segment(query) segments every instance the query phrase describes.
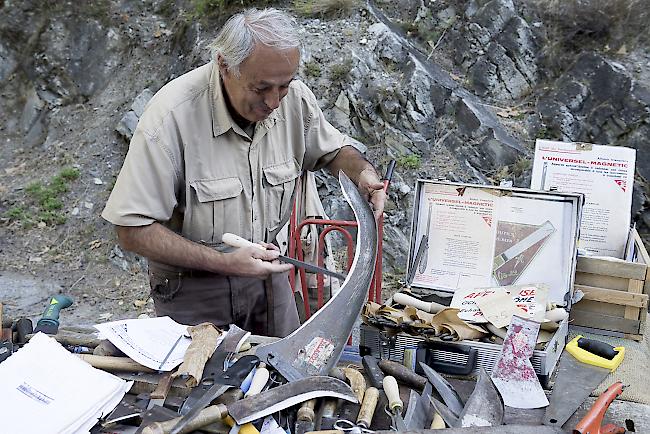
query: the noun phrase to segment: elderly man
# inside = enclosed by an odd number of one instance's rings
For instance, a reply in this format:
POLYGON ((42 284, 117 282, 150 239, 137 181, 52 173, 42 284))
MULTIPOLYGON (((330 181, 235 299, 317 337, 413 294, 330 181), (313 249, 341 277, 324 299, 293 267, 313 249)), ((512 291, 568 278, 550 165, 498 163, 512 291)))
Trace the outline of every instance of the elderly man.
POLYGON ((300 59, 300 43, 297 30, 290 17, 275 9, 251 10, 230 17, 212 44, 212 61, 168 83, 150 101, 139 122, 122 168, 102 216, 116 226, 120 246, 148 258, 150 282, 157 315, 168 315, 180 323, 193 324, 209 321, 219 326, 233 323, 256 334, 285 336, 300 326, 287 275, 292 266, 277 262, 278 248, 272 244, 277 233, 289 217, 296 183, 302 171, 326 168, 335 175, 342 169, 370 201, 377 216, 382 213, 385 197, 382 184, 376 172, 357 150, 347 144, 350 140, 326 121, 312 92, 302 83, 295 79, 300 59), (265 244, 267 251, 248 247, 225 253, 220 240, 226 231, 265 244))

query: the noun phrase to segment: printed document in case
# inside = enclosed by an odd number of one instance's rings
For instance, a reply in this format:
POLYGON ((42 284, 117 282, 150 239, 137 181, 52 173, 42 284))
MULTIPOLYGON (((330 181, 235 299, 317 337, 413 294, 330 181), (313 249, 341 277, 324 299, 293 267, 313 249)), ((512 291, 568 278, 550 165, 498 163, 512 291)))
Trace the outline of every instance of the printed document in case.
POLYGON ((594 255, 623 258, 630 228, 633 183, 634 179, 636 150, 624 147, 537 140, 531 182, 531 189, 581 193, 585 196, 580 233, 579 246, 594 255))

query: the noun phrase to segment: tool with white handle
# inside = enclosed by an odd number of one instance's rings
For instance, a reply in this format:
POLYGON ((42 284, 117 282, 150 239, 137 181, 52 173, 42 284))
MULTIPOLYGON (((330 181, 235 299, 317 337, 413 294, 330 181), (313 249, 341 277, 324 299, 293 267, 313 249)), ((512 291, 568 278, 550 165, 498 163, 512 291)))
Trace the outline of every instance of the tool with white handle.
POLYGON ((433 302, 426 302, 404 293, 397 293, 393 295, 393 301, 400 304, 407 306, 411 306, 429 313, 436 313, 447 307, 447 306, 433 302))
MULTIPOLYGON (((340 273, 292 258, 280 254, 277 259, 282 262, 288 263, 300 268, 303 268, 307 271, 314 273, 324 274, 332 276, 344 281, 347 277, 345 275, 340 273)), ((266 247, 256 243, 254 243, 232 233, 225 233, 222 237, 222 242, 230 246, 239 248, 248 247, 254 247, 266 251, 266 247)))
POLYGON ((383 388, 388 400, 388 407, 392 420, 392 424, 396 431, 403 432, 407 431, 406 425, 402 417, 401 413, 403 409, 403 404, 399 394, 399 387, 395 378, 391 376, 385 376, 383 380, 383 388))

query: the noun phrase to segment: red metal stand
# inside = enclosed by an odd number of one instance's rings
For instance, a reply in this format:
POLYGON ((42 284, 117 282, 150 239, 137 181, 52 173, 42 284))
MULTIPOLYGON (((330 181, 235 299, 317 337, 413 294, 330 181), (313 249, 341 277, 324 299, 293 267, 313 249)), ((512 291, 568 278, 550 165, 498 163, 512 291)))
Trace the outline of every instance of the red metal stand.
MULTIPOLYGON (((324 259, 325 237, 330 231, 338 231, 344 236, 347 247, 347 271, 351 267, 354 255, 354 239, 346 227, 357 227, 357 221, 329 220, 313 218, 306 219, 298 224, 296 216, 296 209, 295 204, 290 221, 288 255, 299 260, 304 260, 304 253, 301 247, 300 235, 303 227, 307 225, 317 225, 325 227, 319 235, 317 256, 318 266, 324 267, 324 259)), ((381 303, 382 283, 383 223, 383 215, 377 221, 378 233, 378 249, 374 273, 368 296, 368 300, 381 303)), ((309 294, 305 270, 301 268, 298 271, 300 280, 306 319, 310 319, 311 311, 309 303, 309 294)), ((322 274, 317 274, 317 306, 319 310, 324 305, 324 279, 322 274)), ((386 174, 383 180, 384 186, 384 192, 388 190, 395 164, 394 160, 389 163, 386 174)), ((295 274, 291 273, 290 278, 291 287, 295 290, 295 274)))

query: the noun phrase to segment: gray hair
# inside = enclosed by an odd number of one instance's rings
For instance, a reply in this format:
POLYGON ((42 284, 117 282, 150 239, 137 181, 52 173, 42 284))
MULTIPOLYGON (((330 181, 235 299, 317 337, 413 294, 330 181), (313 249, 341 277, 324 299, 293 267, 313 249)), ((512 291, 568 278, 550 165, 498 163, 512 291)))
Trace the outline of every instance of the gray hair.
POLYGON ((252 52, 256 44, 260 43, 277 49, 281 51, 296 48, 300 49, 301 42, 295 20, 288 15, 274 8, 267 8, 262 10, 256 9, 248 9, 231 17, 224 25, 209 47, 212 59, 216 61, 218 54, 222 56, 229 72, 239 76, 239 66, 252 52))

